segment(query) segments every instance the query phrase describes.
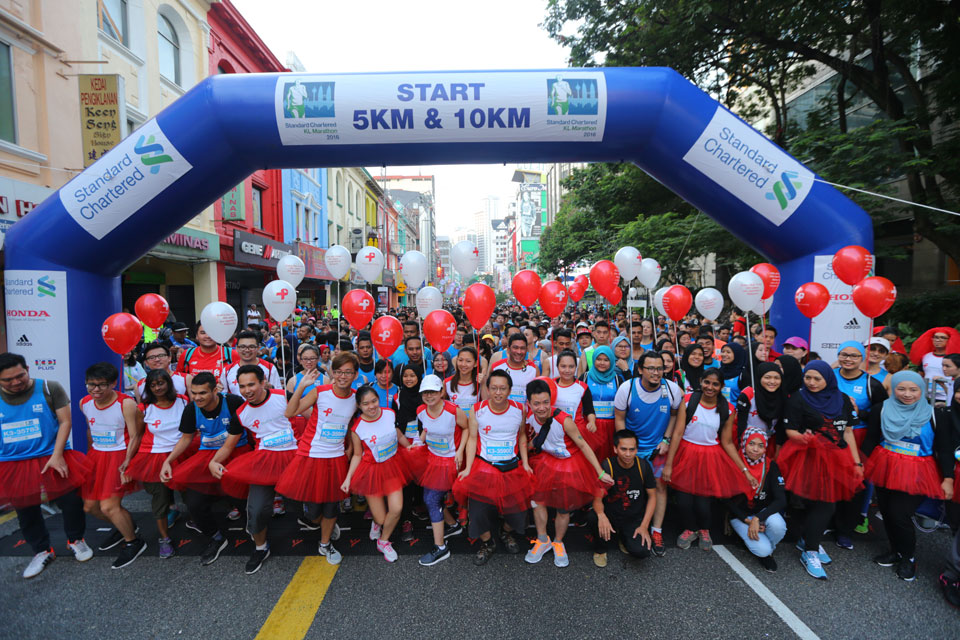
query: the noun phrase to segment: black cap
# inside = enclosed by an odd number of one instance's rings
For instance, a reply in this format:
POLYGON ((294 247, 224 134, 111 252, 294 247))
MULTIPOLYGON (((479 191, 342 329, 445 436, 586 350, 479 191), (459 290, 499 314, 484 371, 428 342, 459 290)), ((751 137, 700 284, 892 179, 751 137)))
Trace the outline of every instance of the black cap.
POLYGON ((177 322, 173 324, 172 329, 173 332, 185 331, 189 328, 188 327, 185 323, 181 322, 177 322))

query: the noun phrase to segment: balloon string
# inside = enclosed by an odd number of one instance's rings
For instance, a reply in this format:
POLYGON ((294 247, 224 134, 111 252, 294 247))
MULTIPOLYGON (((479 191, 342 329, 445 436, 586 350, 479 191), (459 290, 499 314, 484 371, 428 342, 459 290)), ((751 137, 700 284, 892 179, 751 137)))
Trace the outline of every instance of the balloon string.
POLYGON ((751 375, 751 387, 756 388, 756 382, 754 379, 754 369, 753 362, 755 358, 754 350, 752 348, 751 334, 749 320, 749 311, 745 311, 745 322, 749 353, 748 357, 751 375))

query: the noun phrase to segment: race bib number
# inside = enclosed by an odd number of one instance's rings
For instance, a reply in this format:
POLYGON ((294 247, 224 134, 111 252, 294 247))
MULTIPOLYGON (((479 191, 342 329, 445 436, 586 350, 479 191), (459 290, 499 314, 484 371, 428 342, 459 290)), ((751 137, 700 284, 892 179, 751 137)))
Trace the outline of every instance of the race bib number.
POLYGON ((288 445, 294 442, 294 435, 291 429, 287 429, 268 436, 261 439, 260 444, 263 449, 277 449, 288 445))
POLYGON ((407 423, 404 434, 408 439, 412 441, 415 439, 419 440, 418 421, 412 421, 407 423))
POLYGON ((601 419, 614 419, 614 401, 594 401, 594 410, 596 418, 601 419))
POLYGON ((376 444, 370 449, 373 453, 375 461, 379 463, 384 462, 394 456, 397 452, 398 442, 394 439, 389 444, 383 445, 376 444))
POLYGON ((502 461, 511 459, 514 455, 514 443, 510 441, 505 441, 491 440, 482 443, 483 458, 489 461, 494 462, 502 461))
POLYGON ((452 449, 452 438, 441 436, 433 436, 428 431, 426 438, 426 443, 432 453, 442 456, 448 454, 452 449))
POLYGON ((100 446, 112 446, 118 443, 117 436, 118 432, 114 430, 91 429, 91 435, 93 443, 100 446))
POLYGON ((573 406, 565 405, 558 404, 556 408, 566 413, 571 416, 575 416, 576 414, 577 406, 573 406))
POLYGON ((323 423, 320 429, 319 438, 323 441, 334 444, 340 443, 345 439, 347 431, 347 425, 345 424, 323 423))
POLYGON ((201 440, 201 446, 205 449, 218 449, 225 443, 228 434, 224 431, 217 435, 213 436, 203 436, 201 440))
POLYGON ((564 447, 557 447, 559 448, 543 446, 543 450, 549 454, 557 458, 567 458, 572 457, 568 450, 564 447))
POLYGON ((3 443, 8 444, 27 441, 41 438, 42 435, 39 420, 37 418, 13 422, 8 422, 0 424, 0 430, 2 430, 2 439, 3 443))
POLYGON ((920 444, 903 441, 895 441, 891 442, 884 442, 883 447, 889 451, 903 455, 912 456, 918 456, 920 452, 920 444))
POLYGON ((509 395, 509 399, 518 403, 522 404, 522 405, 526 403, 526 397, 525 393, 522 389, 518 391, 514 391, 509 395))

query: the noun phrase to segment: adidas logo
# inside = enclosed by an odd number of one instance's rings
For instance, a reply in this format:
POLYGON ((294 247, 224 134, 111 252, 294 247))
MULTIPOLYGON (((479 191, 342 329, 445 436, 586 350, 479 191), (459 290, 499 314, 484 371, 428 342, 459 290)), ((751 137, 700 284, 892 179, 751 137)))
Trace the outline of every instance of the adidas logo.
POLYGON ((844 329, 851 330, 855 330, 861 328, 856 318, 854 317, 848 322, 844 325, 844 329))
POLYGON ((28 338, 24 333, 17 341, 17 346, 32 346, 32 344, 28 338))

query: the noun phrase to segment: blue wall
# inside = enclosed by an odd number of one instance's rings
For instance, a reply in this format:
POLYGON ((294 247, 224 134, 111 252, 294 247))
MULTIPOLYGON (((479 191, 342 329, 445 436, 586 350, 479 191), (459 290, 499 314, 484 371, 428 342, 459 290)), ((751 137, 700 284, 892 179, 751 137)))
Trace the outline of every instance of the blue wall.
POLYGON ((283 169, 282 174, 284 242, 293 243, 299 236, 303 242, 313 244, 313 236, 319 237, 314 246, 324 248, 329 247, 328 228, 327 171, 323 169, 283 169), (312 217, 311 227, 314 231, 309 238, 300 236, 295 223, 295 203, 300 203, 301 217, 301 225, 305 224, 305 212, 308 208, 312 217))

